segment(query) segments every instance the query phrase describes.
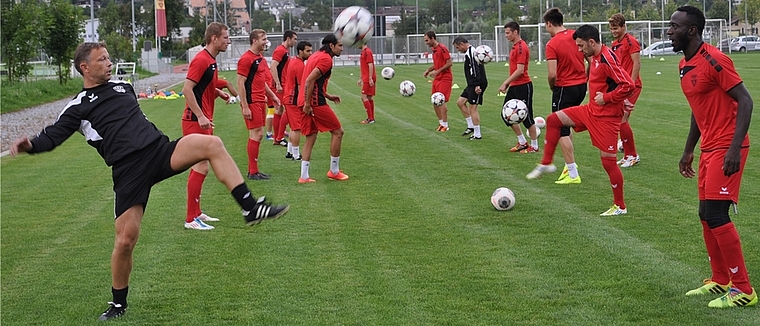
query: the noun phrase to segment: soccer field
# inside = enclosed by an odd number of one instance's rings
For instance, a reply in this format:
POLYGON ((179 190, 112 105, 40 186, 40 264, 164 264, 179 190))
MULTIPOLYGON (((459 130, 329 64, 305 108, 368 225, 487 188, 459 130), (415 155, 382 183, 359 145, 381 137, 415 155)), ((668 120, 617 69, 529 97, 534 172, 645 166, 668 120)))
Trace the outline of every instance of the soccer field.
MULTIPOLYGON (((466 125, 454 102, 465 86, 461 63, 454 66, 456 88, 449 104, 450 132, 436 132, 437 120, 430 104, 430 85, 421 75, 428 66, 395 66, 395 79, 378 81, 375 125, 358 124, 366 116, 358 93, 359 67, 334 68, 328 91, 342 97, 342 104, 332 106, 345 127, 340 167, 351 177, 345 182, 327 180, 329 134, 320 134, 310 165, 315 184, 297 184, 301 163, 284 159, 285 149, 264 143, 259 161, 260 170, 273 176, 269 181, 247 181, 255 195, 265 195, 276 203, 288 202, 293 206, 286 217, 247 228, 238 207, 224 186, 209 176, 203 189, 202 208, 207 214, 221 219, 210 232, 184 229, 187 172, 154 186, 143 222, 142 236, 135 250, 128 311, 118 323, 161 325, 334 325, 339 324, 440 325, 759 325, 759 307, 718 310, 706 308, 712 297, 687 297, 683 295, 710 275, 697 210, 696 179, 686 180, 677 171, 688 129, 690 110, 679 86, 678 55, 642 61, 643 92, 631 119, 641 164, 624 170, 627 216, 599 217, 613 203, 608 178, 586 132, 573 138, 582 185, 554 185, 558 173, 531 181, 524 178, 540 159, 540 155, 509 153, 517 139, 498 117, 503 97, 497 97, 497 88, 509 73, 502 61, 487 65, 490 83, 481 110, 483 140, 473 142, 460 135, 466 125), (517 204, 510 212, 495 211, 488 199, 496 187, 508 187, 516 193, 517 204), (406 78, 417 84, 417 95, 401 98, 397 85, 406 78)), ((2 306, 0 324, 93 324, 111 298, 110 256, 113 245, 113 197, 110 169, 78 133, 52 153, 1 158, 2 306)), ((738 215, 731 216, 740 234, 750 278, 760 287, 760 152, 752 146, 744 174, 738 215)), ((215 129, 240 167, 245 172, 247 133, 238 106, 216 102, 215 129)), ((140 103, 148 118, 173 139, 181 136, 182 100, 145 100, 140 103)), ((733 54, 738 72, 760 107, 760 55, 733 54)), ((550 113, 551 94, 546 82, 546 64, 529 66, 535 85, 534 108, 538 117, 550 113)), ((756 122, 749 131, 756 147, 760 127, 756 122)), ((554 159, 562 162, 560 149, 554 159)), ((222 75, 234 79, 234 71, 222 75)))

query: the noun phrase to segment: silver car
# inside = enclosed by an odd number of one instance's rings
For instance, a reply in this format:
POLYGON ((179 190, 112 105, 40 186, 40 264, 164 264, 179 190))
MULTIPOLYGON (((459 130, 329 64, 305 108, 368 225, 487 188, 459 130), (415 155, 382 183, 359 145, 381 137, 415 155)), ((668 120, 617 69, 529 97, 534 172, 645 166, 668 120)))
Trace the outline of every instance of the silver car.
POLYGON ((646 48, 641 51, 641 56, 650 56, 673 55, 677 54, 673 49, 670 39, 665 41, 659 41, 652 44, 646 48))
POLYGON ((737 51, 741 52, 752 51, 757 50, 757 47, 760 43, 760 37, 756 36, 739 36, 731 40, 730 47, 732 51, 737 51))

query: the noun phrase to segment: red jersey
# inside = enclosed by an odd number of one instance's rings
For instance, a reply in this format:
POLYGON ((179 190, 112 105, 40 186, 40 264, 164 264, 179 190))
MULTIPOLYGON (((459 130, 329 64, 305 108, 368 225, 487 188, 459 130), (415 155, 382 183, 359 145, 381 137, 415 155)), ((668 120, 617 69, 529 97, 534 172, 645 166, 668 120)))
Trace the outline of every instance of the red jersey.
POLYGON ((272 79, 266 59, 260 54, 254 54, 252 51, 248 50, 239 58, 237 66, 237 74, 246 78, 244 82, 244 86, 245 90, 241 92, 246 96, 247 103, 262 102, 266 102, 266 94, 265 87, 266 83, 272 79))
MULTIPOLYGON (((374 68, 374 58, 371 48, 367 47, 362 50, 360 59, 361 69, 361 77, 362 81, 366 83, 369 81, 370 77, 369 64, 373 64, 373 68, 374 68)), ((377 81, 375 69, 372 69, 371 76, 373 81, 377 81)))
MULTIPOLYGON (((197 103, 201 109, 205 117, 210 120, 213 120, 214 108, 214 102, 217 96, 216 91, 216 86, 218 78, 217 64, 215 59, 205 48, 194 57, 189 66, 186 78, 196 83, 192 91, 196 98, 197 103)), ((193 121, 198 121, 197 116, 192 112, 186 103, 186 108, 183 114, 182 120, 193 121)))
POLYGON ((546 49, 546 56, 547 60, 555 60, 557 61, 555 86, 564 87, 579 85, 586 83, 586 76, 584 59, 584 54, 578 50, 578 46, 572 37, 574 30, 567 29, 556 34, 547 42, 546 49))
MULTIPOLYGON (((304 87, 308 77, 315 68, 319 70, 323 75, 315 81, 314 89, 311 94, 310 102, 312 106, 327 105, 327 100, 325 96, 327 89, 328 82, 330 77, 333 64, 333 60, 331 55, 324 51, 317 51, 306 61, 302 76, 304 87)), ((298 106, 303 107, 305 102, 304 95, 304 91, 299 90, 298 99, 298 106)))
MULTIPOLYGON (((701 133, 701 139, 700 150, 705 151, 720 149, 728 149, 734 136, 738 104, 727 92, 743 82, 734 67, 732 60, 720 51, 707 43, 703 43, 695 56, 687 60, 683 58, 680 62, 679 66, 682 90, 690 105, 698 127, 701 133)), ((745 136, 742 145, 744 147, 749 146, 749 137, 745 136)))
POLYGON ((300 57, 296 57, 289 60, 285 70, 286 72, 282 82, 284 96, 283 100, 283 104, 292 105, 298 105, 298 96, 299 92, 302 92, 303 84, 303 78, 304 62, 300 57))
MULTIPOLYGON (((621 65, 625 71, 632 75, 633 67, 634 63, 631 57, 632 54, 639 54, 641 50, 639 42, 630 34, 626 33, 620 41, 614 39, 611 44, 611 49, 616 55, 621 65)), ((635 86, 640 88, 642 85, 640 74, 635 81, 635 86)))
POLYGON ((272 58, 273 61, 278 61, 277 69, 278 73, 279 80, 282 84, 283 77, 285 73, 286 65, 289 60, 289 51, 287 47, 281 44, 273 51, 272 58))
POLYGON ((617 119, 623 118, 624 106, 623 102, 634 91, 634 84, 628 73, 624 71, 618 60, 610 48, 602 44, 600 53, 591 58, 588 87, 590 100, 588 105, 592 116, 599 117, 613 117, 617 119), (604 93, 603 97, 605 104, 602 106, 598 105, 594 99, 598 91, 604 93))
MULTIPOLYGON (((435 70, 437 70, 443 67, 451 57, 448 48, 439 42, 437 46, 431 48, 433 60, 433 66, 435 70)), ((453 80, 453 76, 450 67, 436 75, 435 80, 441 80, 446 79, 453 80)))
POLYGON ((528 73, 529 62, 530 52, 527 45, 525 41, 521 39, 521 40, 515 43, 512 48, 510 52, 509 63, 509 71, 510 77, 517 69, 518 64, 524 64, 524 73, 511 83, 510 86, 517 86, 526 84, 532 81, 528 73))

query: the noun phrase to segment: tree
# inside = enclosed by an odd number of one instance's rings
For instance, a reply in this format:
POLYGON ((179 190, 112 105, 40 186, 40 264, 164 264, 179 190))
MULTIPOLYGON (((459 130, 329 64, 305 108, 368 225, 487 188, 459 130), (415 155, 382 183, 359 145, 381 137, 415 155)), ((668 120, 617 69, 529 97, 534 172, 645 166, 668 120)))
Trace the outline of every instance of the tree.
POLYGON ((727 1, 718 1, 714 3, 708 11, 707 16, 711 19, 723 19, 728 21, 729 15, 729 9, 727 1))
POLYGON ((429 28, 430 24, 430 19, 428 15, 424 13, 419 13, 418 17, 413 15, 402 15, 400 20, 395 21, 392 25, 394 31, 394 35, 400 36, 404 36, 412 34, 418 34, 426 32, 429 28), (417 28, 417 19, 419 19, 419 31, 417 28))
POLYGON ((745 2, 737 7, 737 15, 740 19, 745 17, 745 12, 746 10, 747 23, 750 25, 755 25, 760 18, 760 0, 742 0, 745 2))
POLYGON ((79 42, 79 34, 83 27, 83 17, 80 16, 78 8, 65 0, 51 0, 46 8, 46 15, 51 18, 50 24, 46 27, 48 32, 45 39, 43 48, 45 52, 51 59, 51 63, 58 66, 57 72, 60 85, 66 83, 70 78, 70 66, 69 62, 73 59, 73 53, 79 42))
POLYGON ((304 23, 303 28, 312 28, 316 22, 318 29, 324 31, 332 29, 332 23, 331 6, 324 5, 318 4, 313 4, 306 9, 303 13, 301 17, 304 23))
POLYGON ((274 30, 272 29, 277 27, 279 30, 280 25, 276 21, 274 16, 269 11, 259 10, 253 10, 251 18, 252 29, 262 29, 269 33, 270 33, 274 30))
POLYGON ((197 13, 190 19, 192 29, 189 34, 189 43, 194 46, 204 43, 206 25, 205 22, 205 17, 197 13))
POLYGON ((0 23, 2 47, 2 57, 6 64, 8 71, 8 81, 12 83, 28 77, 32 67, 28 62, 35 57, 37 50, 41 48, 42 42, 47 32, 47 27, 49 19, 43 12, 44 8, 37 3, 32 1, 16 3, 15 1, 2 2, 2 19, 0 23))
MULTIPOLYGON (((451 22, 451 6, 449 0, 428 0, 428 13, 432 22, 439 26, 443 24, 451 22)), ((438 32, 444 32, 443 30, 438 32)))

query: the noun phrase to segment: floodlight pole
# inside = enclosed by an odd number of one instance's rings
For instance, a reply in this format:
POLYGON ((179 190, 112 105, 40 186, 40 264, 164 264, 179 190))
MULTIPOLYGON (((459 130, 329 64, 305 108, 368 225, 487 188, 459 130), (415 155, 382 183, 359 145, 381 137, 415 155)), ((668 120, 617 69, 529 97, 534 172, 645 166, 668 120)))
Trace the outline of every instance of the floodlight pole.
POLYGON ((499 26, 503 26, 502 17, 502 13, 501 0, 498 0, 498 16, 499 26))
POLYGON ((415 0, 416 6, 415 12, 416 20, 416 34, 419 34, 419 0, 415 0))
POLYGON ((90 0, 90 27, 92 39, 93 42, 99 41, 95 39, 95 35, 94 18, 94 0, 90 0))
POLYGON ((131 1, 132 29, 132 38, 133 52, 136 52, 136 40, 135 21, 135 1, 133 0, 131 1))
POLYGON ((450 0, 450 5, 451 23, 451 33, 454 33, 454 7, 453 0, 450 0))
POLYGON ((580 0, 580 22, 583 22, 583 0, 580 0))

